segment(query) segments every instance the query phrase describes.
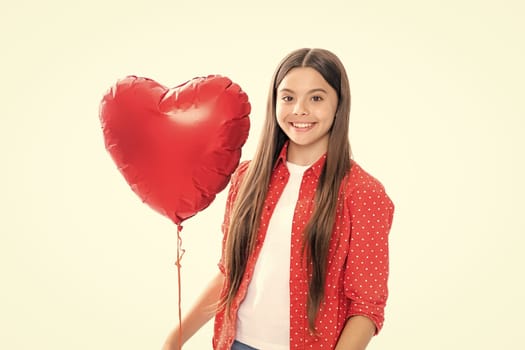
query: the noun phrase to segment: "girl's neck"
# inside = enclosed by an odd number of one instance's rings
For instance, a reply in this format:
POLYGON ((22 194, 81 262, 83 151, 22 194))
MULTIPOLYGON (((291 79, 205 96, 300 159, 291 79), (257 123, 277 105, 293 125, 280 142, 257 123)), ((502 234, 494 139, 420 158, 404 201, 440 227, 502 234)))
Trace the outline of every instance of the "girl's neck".
POLYGON ((287 161, 294 164, 303 166, 310 165, 316 162, 322 155, 326 153, 328 147, 314 147, 316 148, 302 146, 291 142, 288 146, 287 155, 287 161))

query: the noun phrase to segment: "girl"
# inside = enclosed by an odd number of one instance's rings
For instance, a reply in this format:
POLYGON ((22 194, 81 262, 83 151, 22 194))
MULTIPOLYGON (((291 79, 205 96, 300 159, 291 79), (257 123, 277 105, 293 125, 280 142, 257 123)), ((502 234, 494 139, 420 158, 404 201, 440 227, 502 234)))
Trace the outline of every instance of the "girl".
POLYGON ((218 273, 182 322, 182 336, 177 327, 168 337, 164 349, 176 349, 179 341, 183 343, 211 318, 215 316, 213 348, 218 350, 251 349, 275 350, 288 349, 365 349, 370 340, 382 328, 387 294, 388 262, 388 235, 392 222, 394 207, 380 182, 366 172, 352 159, 348 140, 350 101, 350 89, 344 66, 332 52, 320 49, 301 49, 291 53, 282 60, 273 77, 269 93, 265 124, 253 161, 241 163, 232 177, 223 226, 223 250, 218 273))

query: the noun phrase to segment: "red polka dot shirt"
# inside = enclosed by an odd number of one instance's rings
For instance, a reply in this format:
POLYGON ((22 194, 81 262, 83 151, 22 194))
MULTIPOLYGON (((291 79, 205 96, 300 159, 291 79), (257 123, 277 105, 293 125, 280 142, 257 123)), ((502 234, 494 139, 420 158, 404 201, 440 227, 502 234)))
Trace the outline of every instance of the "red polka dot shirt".
MULTIPOLYGON (((301 253, 302 233, 312 213, 316 188, 326 158, 326 154, 305 171, 300 190, 298 202, 294 213, 291 240, 290 285, 290 349, 333 349, 348 318, 355 315, 363 315, 372 320, 376 327, 376 334, 383 327, 384 311, 388 294, 387 284, 389 269, 388 236, 393 218, 394 206, 381 183, 365 171, 355 162, 351 161, 351 170, 342 183, 339 198, 344 201, 338 210, 329 248, 324 299, 320 307, 315 324, 317 334, 311 334, 308 327, 307 308, 308 278, 301 253)), ((216 314, 214 327, 213 348, 219 350, 230 350, 236 334, 236 317, 237 311, 246 294, 254 269, 256 261, 264 240, 270 218, 289 177, 286 161, 286 145, 281 152, 271 178, 255 249, 249 259, 245 273, 231 310, 232 318, 227 317, 223 309, 216 314)), ((243 162, 233 175, 227 201, 223 231, 224 235, 223 246, 228 232, 230 211, 242 178, 248 166, 249 162, 243 162)), ((224 274, 223 257, 218 266, 224 274)))

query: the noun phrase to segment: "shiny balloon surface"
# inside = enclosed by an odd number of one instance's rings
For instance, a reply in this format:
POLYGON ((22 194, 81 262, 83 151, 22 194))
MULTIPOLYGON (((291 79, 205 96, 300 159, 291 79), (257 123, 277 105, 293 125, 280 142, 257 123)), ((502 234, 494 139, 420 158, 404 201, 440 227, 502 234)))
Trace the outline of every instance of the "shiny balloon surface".
POLYGON ((118 81, 104 96, 100 105, 100 116, 106 149, 135 193, 148 205, 177 224, 181 223, 207 207, 226 186, 241 157, 241 149, 247 139, 250 126, 249 115, 251 108, 248 97, 239 86, 224 76, 213 75, 206 77, 195 78, 174 88, 168 88, 148 78, 130 76, 118 81))

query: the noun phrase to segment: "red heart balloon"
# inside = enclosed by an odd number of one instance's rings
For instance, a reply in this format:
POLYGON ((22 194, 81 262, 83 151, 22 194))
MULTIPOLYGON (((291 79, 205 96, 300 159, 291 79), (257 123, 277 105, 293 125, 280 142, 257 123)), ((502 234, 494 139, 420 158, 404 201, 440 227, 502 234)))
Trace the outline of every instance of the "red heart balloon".
POLYGON ((120 80, 103 97, 100 107, 100 116, 106 148, 133 191, 147 204, 179 225, 183 221, 207 207, 226 186, 232 173, 239 163, 242 148, 248 136, 250 126, 249 115, 251 108, 248 97, 239 86, 225 76, 213 76, 195 78, 174 88, 167 88, 150 79, 132 76, 120 80))

